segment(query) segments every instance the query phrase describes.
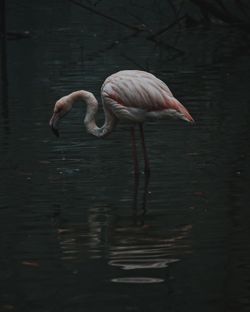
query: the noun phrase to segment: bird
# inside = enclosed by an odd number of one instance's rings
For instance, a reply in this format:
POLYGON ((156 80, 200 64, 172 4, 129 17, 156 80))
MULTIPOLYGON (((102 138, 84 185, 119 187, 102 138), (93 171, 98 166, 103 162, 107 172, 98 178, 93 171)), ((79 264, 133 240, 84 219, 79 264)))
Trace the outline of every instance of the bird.
POLYGON ((107 77, 103 83, 101 89, 101 97, 105 118, 104 124, 100 127, 97 126, 95 119, 98 109, 98 102, 93 93, 85 90, 81 90, 75 91, 57 100, 54 106, 53 114, 49 122, 49 124, 54 134, 59 138, 59 121, 71 110, 74 103, 81 101, 86 104, 86 112, 84 122, 87 132, 99 138, 104 138, 113 131, 116 126, 118 121, 127 122, 131 125, 132 155, 133 155, 134 171, 136 175, 139 173, 139 164, 137 156, 137 150, 135 134, 135 126, 139 125, 140 136, 141 140, 144 162, 144 171, 148 176, 150 173, 150 165, 146 146, 145 142, 143 124, 148 119, 164 119, 169 117, 186 121, 187 122, 193 124, 194 120, 186 108, 178 101, 165 83, 154 75, 148 72, 139 70, 121 70, 107 77))

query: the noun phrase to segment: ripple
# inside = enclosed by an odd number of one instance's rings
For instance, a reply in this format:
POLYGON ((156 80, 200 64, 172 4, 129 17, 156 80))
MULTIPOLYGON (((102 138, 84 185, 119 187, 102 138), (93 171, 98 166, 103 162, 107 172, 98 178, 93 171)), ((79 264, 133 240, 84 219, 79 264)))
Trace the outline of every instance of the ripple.
POLYGON ((168 264, 177 262, 180 260, 178 259, 157 259, 153 258, 155 259, 137 259, 139 260, 133 259, 128 259, 119 261, 115 260, 109 261, 109 265, 120 267, 125 270, 144 269, 149 269, 164 268, 168 267, 168 264), (131 264, 127 263, 129 262, 133 262, 131 264))
POLYGON ((142 235, 144 232, 133 233, 132 235, 129 229, 124 228, 125 232, 116 236, 116 240, 110 248, 108 256, 109 258, 108 264, 123 270, 134 270, 157 269, 163 269, 181 260, 180 255, 191 253, 191 248, 189 240, 189 237, 192 226, 190 225, 185 225, 170 231, 166 231, 163 236, 156 232, 151 232, 151 236, 149 237, 142 235))
POLYGON ((141 284, 145 284, 160 283, 164 282, 164 279, 159 278, 147 277, 122 277, 120 278, 115 278, 111 279, 111 282, 118 283, 126 283, 141 284))

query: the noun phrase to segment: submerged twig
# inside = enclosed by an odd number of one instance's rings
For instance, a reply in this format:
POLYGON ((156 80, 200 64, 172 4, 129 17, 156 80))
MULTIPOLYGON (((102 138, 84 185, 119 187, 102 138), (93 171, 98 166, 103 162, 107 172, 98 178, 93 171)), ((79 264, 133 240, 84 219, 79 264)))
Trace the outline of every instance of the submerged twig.
MULTIPOLYGON (((166 49, 170 49, 175 51, 179 55, 183 55, 184 53, 183 51, 168 44, 156 38, 173 27, 183 19, 186 17, 182 16, 178 18, 173 22, 164 27, 152 34, 152 30, 148 29, 144 24, 140 25, 131 25, 121 21, 112 16, 110 16, 97 10, 97 9, 79 2, 78 0, 67 0, 74 4, 95 14, 127 28, 134 31, 131 35, 123 37, 122 39, 117 41, 113 41, 113 42, 103 49, 99 50, 96 54, 97 55, 111 49, 119 44, 123 41, 130 38, 135 36, 139 33, 144 33, 151 34, 144 38, 146 39, 153 42, 157 45, 164 47, 166 49)), ((91 58, 93 58, 93 54, 92 53, 91 58)))
POLYGON ((216 2, 214 3, 207 0, 189 0, 199 7, 202 13, 206 20, 210 21, 209 16, 209 15, 218 19, 226 23, 231 24, 240 23, 241 21, 238 17, 232 14, 227 8, 221 0, 216 0, 216 2))
POLYGON ((94 8, 81 3, 76 0, 67 0, 74 4, 79 6, 80 7, 93 13, 111 21, 115 23, 125 27, 134 31, 140 32, 145 30, 145 29, 139 26, 135 25, 131 25, 121 21, 113 17, 101 12, 94 8))
POLYGON ((242 2, 242 0, 234 0, 235 5, 236 5, 243 15, 247 18, 249 18, 250 14, 250 9, 249 11, 250 7, 246 4, 248 3, 242 2))
POLYGON ((173 0, 168 0, 168 2, 176 18, 178 18, 178 13, 176 8, 172 1, 173 0))
POLYGON ((131 38, 136 36, 136 34, 134 33, 123 37, 118 40, 115 40, 113 41, 105 47, 96 51, 95 53, 92 53, 86 56, 87 59, 91 60, 97 57, 101 54, 107 52, 105 51, 113 50, 111 49, 115 48, 125 41, 131 38))
POLYGON ((148 39, 151 41, 155 43, 155 44, 164 48, 167 50, 169 50, 169 49, 174 51, 177 52, 178 55, 184 55, 185 53, 184 51, 180 49, 170 45, 165 42, 161 40, 157 40, 156 38, 150 38, 152 39, 148 39))
POLYGON ((156 32, 151 35, 147 37, 147 39, 152 40, 156 38, 158 36, 169 30, 169 29, 173 27, 187 16, 182 16, 180 17, 173 22, 166 26, 162 28, 156 32))
POLYGON ((128 61, 134 65, 138 68, 142 69, 140 70, 148 71, 148 68, 146 68, 137 62, 135 60, 124 54, 121 55, 121 56, 128 61))

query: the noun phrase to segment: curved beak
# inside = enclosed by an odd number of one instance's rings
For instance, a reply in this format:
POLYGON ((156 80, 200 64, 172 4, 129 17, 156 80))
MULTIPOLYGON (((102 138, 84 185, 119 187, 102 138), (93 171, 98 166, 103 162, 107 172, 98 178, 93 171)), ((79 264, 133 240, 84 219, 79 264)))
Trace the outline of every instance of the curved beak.
POLYGON ((53 113, 53 114, 50 120, 49 125, 50 126, 53 133, 58 137, 59 137, 59 133, 58 126, 59 120, 60 118, 58 113, 53 113))

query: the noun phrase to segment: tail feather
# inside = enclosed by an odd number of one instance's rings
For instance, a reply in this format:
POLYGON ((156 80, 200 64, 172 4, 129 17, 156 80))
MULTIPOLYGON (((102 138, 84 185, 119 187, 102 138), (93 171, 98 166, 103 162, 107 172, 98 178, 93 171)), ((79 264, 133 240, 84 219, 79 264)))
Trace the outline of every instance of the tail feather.
POLYGON ((181 114, 181 119, 182 119, 188 122, 193 123, 195 122, 193 118, 188 111, 176 98, 173 97, 168 100, 170 100, 169 103, 172 109, 174 109, 179 113, 181 114))

